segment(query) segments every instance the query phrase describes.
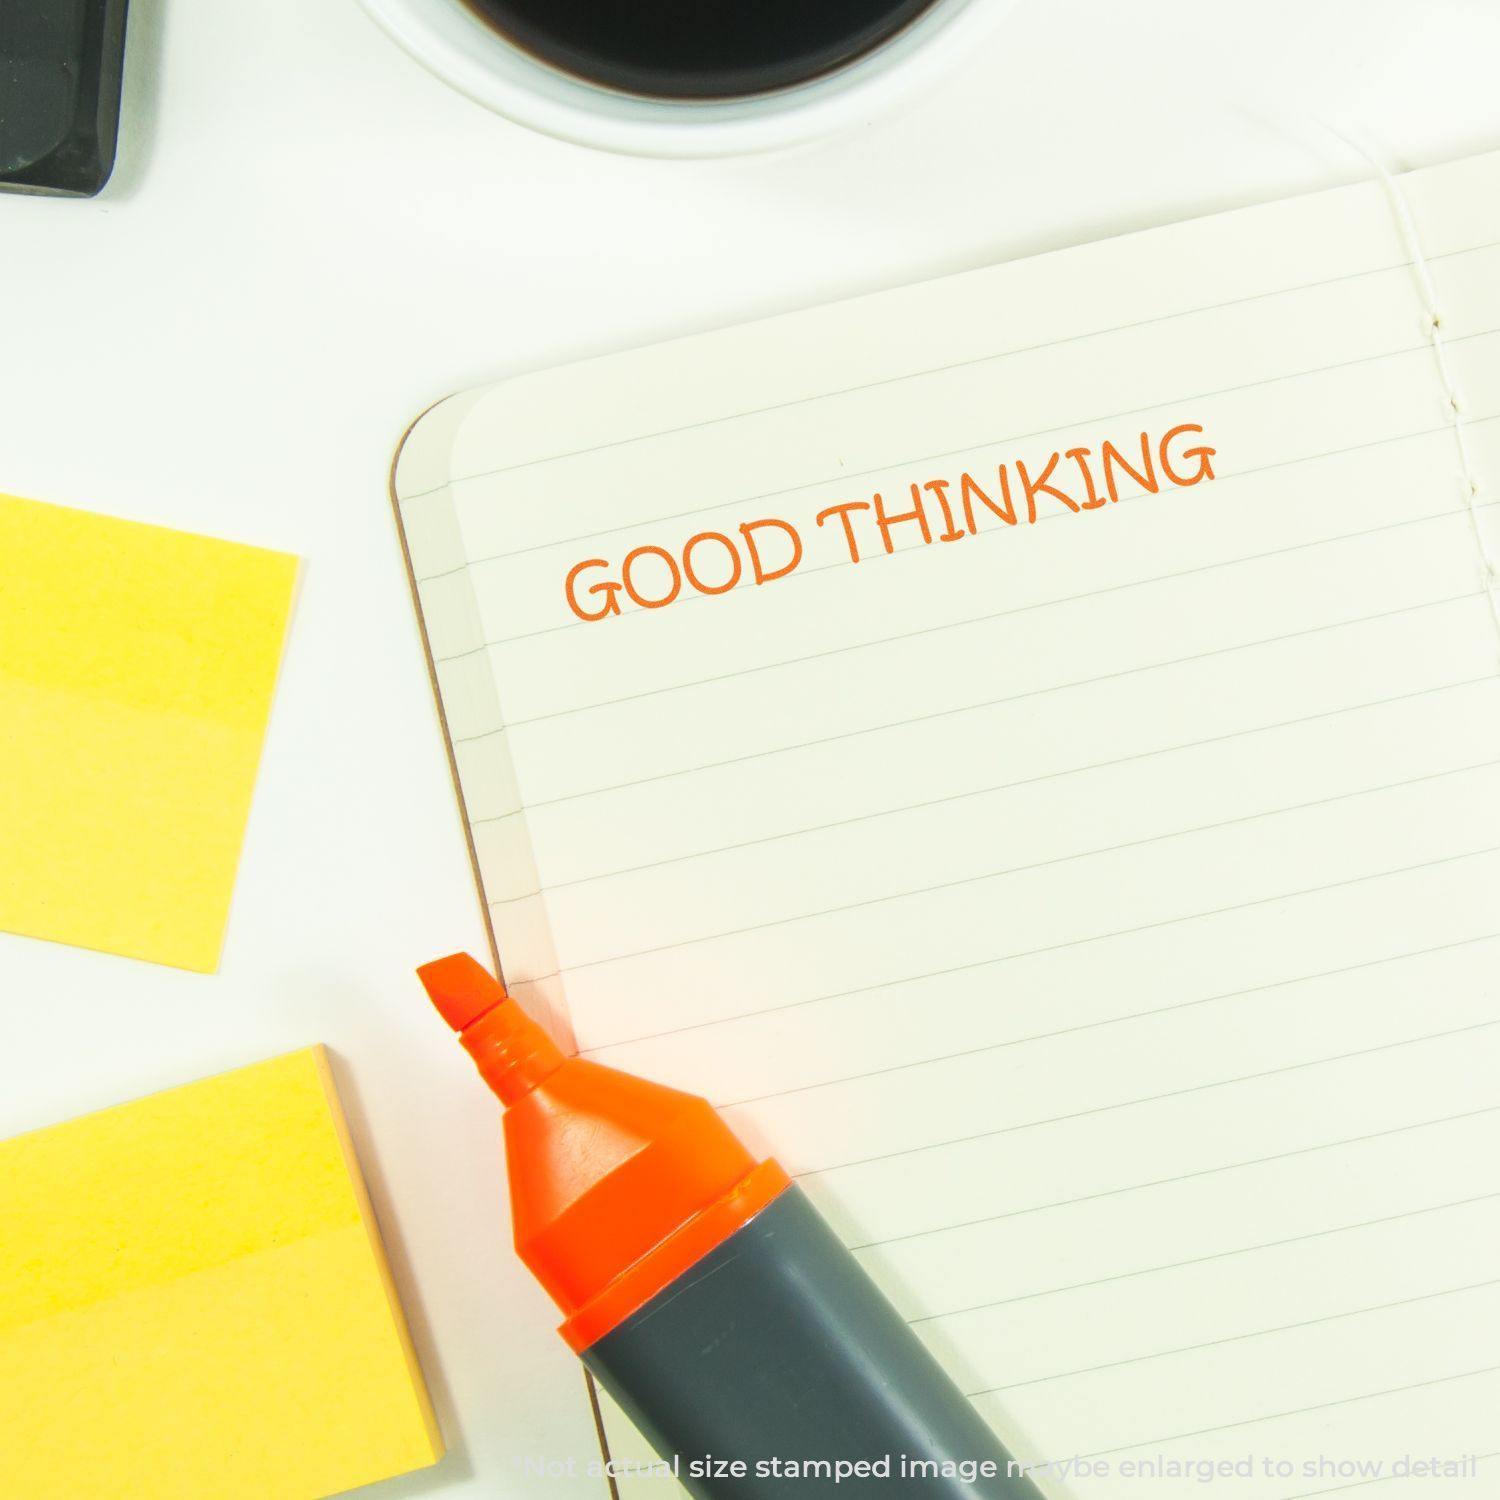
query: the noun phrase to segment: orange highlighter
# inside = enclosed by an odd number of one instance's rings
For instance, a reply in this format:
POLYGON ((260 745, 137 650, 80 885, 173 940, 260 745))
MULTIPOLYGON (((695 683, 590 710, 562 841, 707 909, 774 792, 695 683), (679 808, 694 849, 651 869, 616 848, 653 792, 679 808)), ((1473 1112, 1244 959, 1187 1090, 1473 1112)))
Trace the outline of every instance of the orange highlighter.
POLYGON ((929 1496, 936 1500, 1041 1500, 1036 1486, 788 1175, 774 1160, 757 1161, 706 1100, 564 1053, 476 960, 459 953, 417 970, 425 989, 505 1108, 504 1131, 515 1249, 564 1314, 560 1333, 693 1495, 703 1500, 768 1500, 788 1496, 929 1496))

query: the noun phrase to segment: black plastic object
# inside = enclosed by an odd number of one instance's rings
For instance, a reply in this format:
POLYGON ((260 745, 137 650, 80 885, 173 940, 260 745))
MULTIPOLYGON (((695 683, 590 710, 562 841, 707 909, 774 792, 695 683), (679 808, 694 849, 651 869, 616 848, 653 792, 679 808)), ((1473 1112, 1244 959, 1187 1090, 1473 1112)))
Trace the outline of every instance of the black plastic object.
POLYGON ((847 64, 890 39, 930 6, 934 0, 467 0, 471 7, 500 33, 554 67, 615 90, 648 97, 705 99, 744 97, 793 86, 847 64))
POLYGON ((91 197, 106 184, 113 168, 118 130, 127 0, 0 0, 0 189, 91 197))
POLYGON ((1041 1500, 1032 1479, 1018 1473, 1002 1443, 795 1185, 629 1318, 584 1352, 584 1361, 665 1460, 677 1462, 679 1480, 698 1500, 786 1500, 787 1495, 892 1500, 1041 1500))

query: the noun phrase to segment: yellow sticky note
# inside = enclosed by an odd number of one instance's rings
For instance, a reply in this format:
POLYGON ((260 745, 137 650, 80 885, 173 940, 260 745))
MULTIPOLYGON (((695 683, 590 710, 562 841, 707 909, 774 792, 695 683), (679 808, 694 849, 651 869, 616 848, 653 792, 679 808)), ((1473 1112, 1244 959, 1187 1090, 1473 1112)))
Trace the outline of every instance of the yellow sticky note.
POLYGON ((0 1143, 0 1463, 6 1495, 33 1500, 310 1500, 431 1464, 443 1451, 322 1048, 317 1046, 0 1143))
POLYGON ((0 928, 202 971, 216 968, 281 652, 297 566, 291 555, 0 495, 0 928))

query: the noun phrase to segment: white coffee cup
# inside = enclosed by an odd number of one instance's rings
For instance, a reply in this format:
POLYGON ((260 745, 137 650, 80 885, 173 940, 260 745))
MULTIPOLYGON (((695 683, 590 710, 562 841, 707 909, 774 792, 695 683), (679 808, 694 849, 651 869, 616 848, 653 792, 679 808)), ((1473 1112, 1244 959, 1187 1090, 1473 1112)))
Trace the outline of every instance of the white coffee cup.
POLYGON ((641 98, 598 86, 553 68, 502 37, 459 0, 361 0, 368 12, 417 60, 472 99, 517 122, 568 141, 630 154, 673 157, 704 157, 766 150, 825 135, 880 114, 895 98, 937 78, 957 58, 966 55, 1010 0, 939 0, 888 41, 841 68, 800 85, 762 95, 730 100, 673 100, 641 98))

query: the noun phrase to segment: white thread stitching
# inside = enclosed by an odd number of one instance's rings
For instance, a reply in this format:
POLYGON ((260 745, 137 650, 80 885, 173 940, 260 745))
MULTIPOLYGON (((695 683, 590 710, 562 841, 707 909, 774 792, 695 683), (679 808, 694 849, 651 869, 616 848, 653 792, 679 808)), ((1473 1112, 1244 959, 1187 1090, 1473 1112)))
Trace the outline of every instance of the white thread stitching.
POLYGON ((1496 634, 1500 640, 1500 566, 1491 551, 1481 525, 1478 507, 1481 489, 1468 440, 1464 401, 1456 385, 1443 334, 1443 321, 1437 292, 1408 200, 1397 177, 1370 147, 1329 125, 1330 132, 1361 157, 1377 172, 1391 205, 1423 299, 1426 331, 1431 345, 1459 461, 1459 482, 1478 558, 1482 586, 1496 634))

